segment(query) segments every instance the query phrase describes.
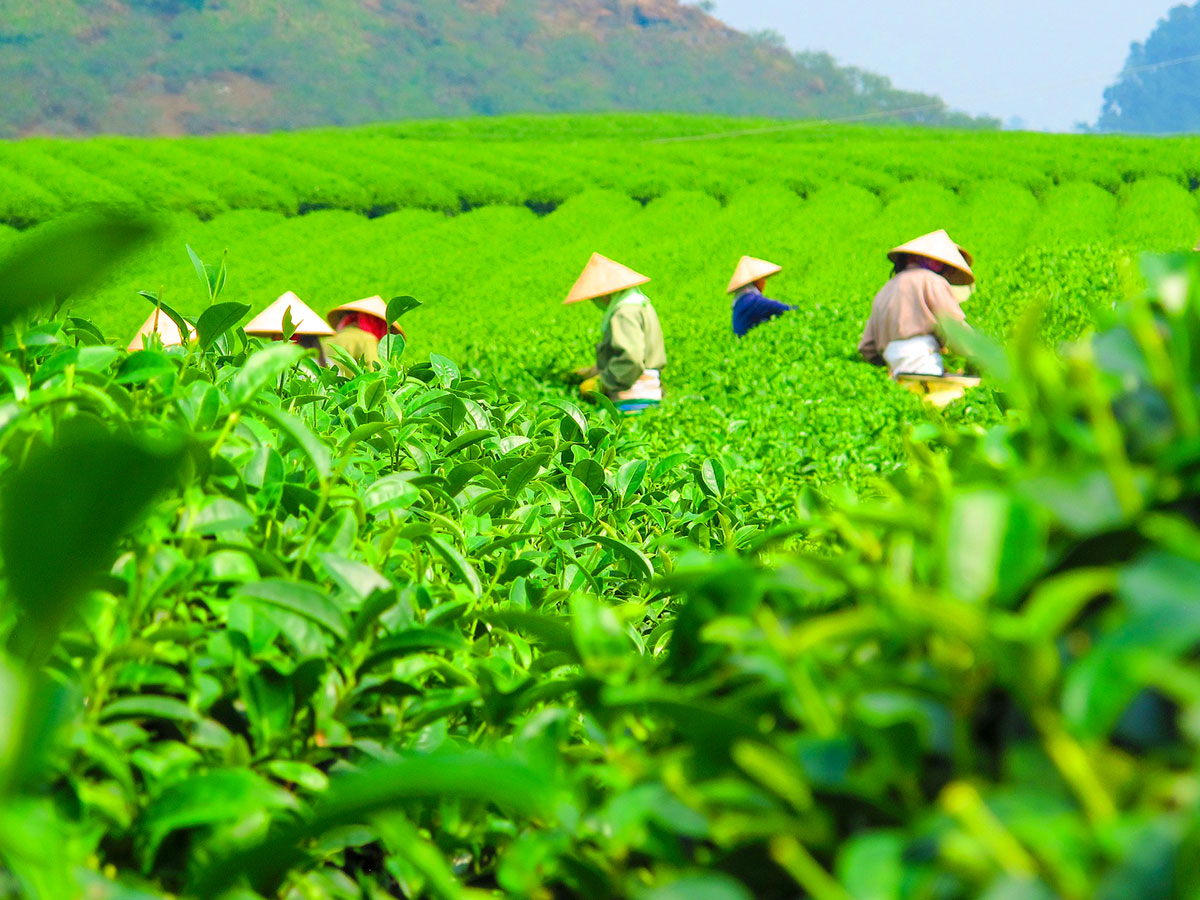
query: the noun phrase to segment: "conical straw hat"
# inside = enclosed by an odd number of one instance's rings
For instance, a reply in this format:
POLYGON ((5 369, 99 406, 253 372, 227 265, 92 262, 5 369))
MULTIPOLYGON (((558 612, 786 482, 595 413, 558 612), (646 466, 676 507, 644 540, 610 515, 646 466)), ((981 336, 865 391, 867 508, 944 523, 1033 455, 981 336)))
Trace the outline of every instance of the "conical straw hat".
POLYGON ((566 304, 581 302, 605 296, 647 283, 651 279, 595 252, 564 302, 566 304))
MULTIPOLYGON (((330 310, 326 317, 326 321, 332 326, 336 326, 342 315, 346 313, 363 313, 385 321, 387 312, 385 300, 379 295, 347 303, 330 310)), ((394 322, 390 326, 393 333, 404 334, 398 323, 394 322)))
POLYGON ((958 247, 945 230, 940 230, 915 239, 892 250, 887 256, 894 264, 902 254, 920 256, 941 262, 950 267, 944 276, 953 284, 974 284, 975 278, 970 265, 963 256, 958 247))
POLYGON ((245 328, 247 334, 266 336, 283 335, 284 310, 290 310, 290 317, 295 326, 295 334, 304 335, 331 336, 336 333, 318 314, 309 307, 293 292, 288 291, 255 317, 245 328))
MULTIPOLYGON (((178 327, 174 321, 160 309, 155 309, 126 348, 130 351, 137 351, 145 349, 146 338, 153 334, 158 335, 164 347, 179 346, 184 344, 178 327)), ((197 336, 194 328, 188 322, 188 341, 195 340, 197 336)))
POLYGON ((727 289, 727 293, 733 293, 738 290, 762 279, 770 277, 782 271, 782 267, 764 260, 748 256, 743 256, 740 261, 727 289))

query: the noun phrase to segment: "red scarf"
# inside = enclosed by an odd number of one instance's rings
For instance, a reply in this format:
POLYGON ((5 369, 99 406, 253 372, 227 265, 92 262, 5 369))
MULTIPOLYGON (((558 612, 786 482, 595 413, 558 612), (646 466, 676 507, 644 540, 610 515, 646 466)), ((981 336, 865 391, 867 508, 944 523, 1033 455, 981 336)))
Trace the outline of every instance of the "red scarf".
POLYGON ((365 313, 359 312, 345 315, 339 323, 339 330, 352 326, 356 327, 372 335, 377 340, 381 340, 387 333, 387 324, 381 319, 365 313))

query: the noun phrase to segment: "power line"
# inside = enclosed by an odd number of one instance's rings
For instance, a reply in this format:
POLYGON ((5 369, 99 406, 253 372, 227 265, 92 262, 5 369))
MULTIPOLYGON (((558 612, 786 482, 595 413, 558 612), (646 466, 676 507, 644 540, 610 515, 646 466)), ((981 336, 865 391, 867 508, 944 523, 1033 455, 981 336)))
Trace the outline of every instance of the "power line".
POLYGON ((1124 69, 1118 77, 1122 77, 1126 75, 1166 68, 1192 62, 1200 62, 1200 54, 1195 54, 1190 56, 1177 58, 1160 62, 1124 69))

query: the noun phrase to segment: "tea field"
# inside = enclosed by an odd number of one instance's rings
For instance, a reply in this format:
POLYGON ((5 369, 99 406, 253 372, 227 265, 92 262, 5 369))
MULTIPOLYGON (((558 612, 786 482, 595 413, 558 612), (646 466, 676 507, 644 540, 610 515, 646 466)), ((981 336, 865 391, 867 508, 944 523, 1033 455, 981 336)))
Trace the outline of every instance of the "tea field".
MULTIPOLYGON (((174 141, 25 142, 3 148, 0 164, 57 191, 61 202, 7 216, 18 224, 84 201, 175 211, 163 236, 73 308, 117 339, 131 335, 149 310, 134 292, 155 289, 188 314, 203 308, 184 244, 212 262, 228 250, 228 298, 260 308, 288 289, 322 311, 359 296, 412 294, 426 305, 410 318, 411 357, 439 352, 470 368, 495 375, 525 396, 565 396, 555 376, 587 361, 597 322, 587 310, 560 307, 559 301, 592 251, 598 250, 652 276, 650 294, 663 319, 672 361, 665 376, 673 402, 650 427, 668 447, 734 457, 733 468, 765 472, 768 487, 792 496, 798 486, 885 472, 903 458, 903 426, 920 408, 858 362, 853 350, 872 297, 887 275, 886 250, 911 236, 944 226, 978 255, 982 289, 969 313, 976 326, 1000 337, 1031 303, 1048 304, 1047 337, 1052 343, 1080 333, 1096 309, 1118 297, 1122 253, 1190 247, 1200 230, 1195 190, 1200 178, 1192 142, 840 128, 778 131, 723 138, 718 135, 779 127, 775 122, 629 116, 502 119, 480 123, 419 123, 340 133, 174 141), (771 289, 802 312, 739 343, 731 337, 724 285, 743 253, 770 258, 788 267, 771 289)), ((996 410, 982 401, 950 415, 988 421, 996 410)))
POLYGON ((30 141, 0 146, 0 322, 0 544, 5 582, 0 633, 0 897, 563 898, 852 900, 1191 897, 1199 827, 1200 611, 1200 300, 1179 289, 1195 272, 1189 249, 1200 235, 1200 142, 845 128, 674 116, 593 116, 412 123, 342 132, 168 141, 30 141), (894 244, 941 226, 974 252, 981 287, 966 307, 986 387, 938 414, 856 359, 855 345, 894 244), (648 273, 670 354, 664 407, 634 421, 575 402, 563 373, 589 361, 599 315, 560 301, 593 250, 648 273), (322 310, 371 293, 419 299, 382 370, 342 378, 288 345, 264 346, 237 327, 286 289, 322 310), (800 309, 735 341, 724 286, 742 253, 784 264, 768 293, 800 309), (122 348, 151 309, 143 290, 197 321, 198 346, 127 354, 122 348), (64 226, 59 216, 88 208, 105 216, 64 226))

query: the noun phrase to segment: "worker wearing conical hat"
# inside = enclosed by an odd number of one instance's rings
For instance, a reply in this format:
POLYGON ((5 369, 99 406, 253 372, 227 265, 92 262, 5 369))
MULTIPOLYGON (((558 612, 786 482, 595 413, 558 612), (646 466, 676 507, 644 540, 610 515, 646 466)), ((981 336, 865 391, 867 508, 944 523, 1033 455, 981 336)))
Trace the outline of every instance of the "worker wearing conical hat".
POLYGON ((906 374, 941 376, 945 374, 943 351, 947 340, 941 323, 948 321, 966 323, 960 301, 951 286, 970 286, 975 280, 971 267, 954 241, 942 230, 920 237, 891 251, 888 255, 894 266, 893 276, 876 297, 858 349, 864 358, 873 363, 886 364, 893 375, 906 374))
MULTIPOLYGON (((148 342, 152 335, 157 336, 163 347, 181 346, 185 343, 180 332, 178 325, 160 309, 156 308, 151 314, 126 348, 132 352, 145 349, 148 342)), ((197 334, 191 324, 186 322, 188 333, 188 342, 196 340, 197 334)))
POLYGON ((767 279, 782 271, 781 266, 754 257, 744 256, 740 261, 727 289, 727 293, 734 295, 732 311, 733 331, 740 338, 756 326, 797 308, 764 297, 767 279))
POLYGON ((600 342, 596 348, 596 364, 580 388, 584 397, 603 392, 626 414, 637 414, 660 403, 662 399, 661 371, 667 362, 664 340, 658 316, 648 297, 639 288, 651 279, 599 254, 594 254, 564 302, 570 304, 591 301, 604 312, 600 342))
POLYGON ((331 337, 336 333, 325 321, 293 292, 288 291, 250 321, 244 329, 247 334, 265 337, 275 340, 283 340, 285 313, 294 326, 292 341, 307 349, 316 350, 320 365, 325 365, 327 361, 319 340, 324 337, 331 337))
MULTIPOLYGON (((370 367, 379 361, 379 343, 389 331, 386 312, 386 304, 380 295, 340 305, 327 314, 326 321, 337 333, 323 342, 326 349, 330 345, 336 345, 354 359, 370 367)), ((403 336, 404 332, 397 323, 392 323, 390 332, 403 336)), ((347 371, 343 370, 343 374, 350 375, 347 371)))

